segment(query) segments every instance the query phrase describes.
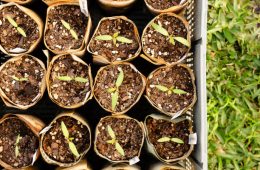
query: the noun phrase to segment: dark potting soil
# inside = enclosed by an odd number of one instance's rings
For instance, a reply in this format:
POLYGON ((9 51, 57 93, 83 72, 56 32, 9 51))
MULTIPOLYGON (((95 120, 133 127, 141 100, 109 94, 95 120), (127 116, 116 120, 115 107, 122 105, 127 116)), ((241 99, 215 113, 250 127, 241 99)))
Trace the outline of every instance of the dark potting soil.
POLYGON ((155 9, 162 10, 167 9, 171 7, 179 5, 179 2, 180 4, 181 0, 168 0, 164 1, 160 0, 146 0, 148 4, 154 8, 155 9))

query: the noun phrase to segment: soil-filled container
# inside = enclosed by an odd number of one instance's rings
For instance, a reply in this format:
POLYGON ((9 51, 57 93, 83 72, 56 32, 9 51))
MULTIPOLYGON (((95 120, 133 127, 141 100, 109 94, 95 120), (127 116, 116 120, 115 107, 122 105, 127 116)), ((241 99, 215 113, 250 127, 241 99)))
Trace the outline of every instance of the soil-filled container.
POLYGON ((142 36, 142 45, 143 51, 145 55, 140 55, 144 58, 150 62, 157 65, 178 63, 182 61, 186 58, 191 46, 190 36, 190 32, 188 28, 188 24, 186 20, 180 16, 172 13, 164 13, 157 16, 151 21, 149 23, 144 30, 142 36))
POLYGON ((35 105, 42 97, 46 88, 46 84, 45 80, 46 72, 45 66, 43 62, 35 57, 25 54, 24 55, 11 58, 0 67, 0 94, 2 99, 7 106, 25 110, 35 105))
POLYGON ((6 114, 1 118, 0 123, 0 166, 7 169, 21 169, 26 168, 33 165, 35 161, 36 161, 40 154, 39 149, 39 134, 40 130, 44 127, 44 123, 36 117, 30 115, 16 114, 6 114))
POLYGON ((95 78, 95 81, 93 89, 94 91, 94 96, 97 101, 102 108, 109 112, 111 112, 114 114, 121 114, 125 113, 133 107, 139 100, 145 88, 146 80, 145 76, 140 73, 135 67, 136 66, 126 62, 115 64, 105 66, 100 68, 95 78))
POLYGON ((91 17, 87 16, 83 13, 81 11, 79 4, 74 2, 68 3, 63 2, 50 5, 47 10, 47 15, 44 34, 44 42, 46 47, 55 54, 61 54, 72 53, 78 56, 83 56, 86 50, 86 46, 88 41, 91 28, 92 24, 91 17))
POLYGON ((193 107, 196 101, 196 93, 195 78, 193 72, 187 65, 181 64, 166 66, 160 67, 155 70, 149 75, 147 79, 146 92, 146 97, 151 104, 153 106, 161 112, 169 116, 173 117, 177 117, 182 114, 186 112, 189 108, 193 107))
POLYGON ((88 46, 88 50, 93 56, 94 62, 104 64, 110 64, 114 62, 121 61, 129 61, 137 57, 141 51, 141 44, 139 34, 136 26, 133 21, 130 20, 124 16, 116 16, 112 17, 106 17, 102 18, 97 27, 92 37, 88 46))
POLYGON ((74 165, 78 163, 86 154, 90 148, 91 144, 91 132, 88 123, 81 116, 74 112, 67 113, 62 113, 55 117, 55 118, 41 133, 40 151, 43 158, 47 163, 57 165, 61 167, 69 167, 74 165))
POLYGON ((82 159, 80 162, 70 167, 59 167, 55 169, 57 170, 91 170, 91 169, 87 161, 88 160, 82 159))
POLYGON ((157 115, 153 114, 147 116, 144 123, 146 133, 148 150, 150 152, 161 161, 166 163, 170 163, 185 159, 190 155, 193 149, 193 144, 190 144, 190 140, 189 138, 190 134, 193 134, 192 126, 192 122, 189 118, 183 117, 177 118, 172 120, 165 116, 157 115))
POLYGON ((33 2, 35 0, 1 0, 4 2, 15 2, 15 3, 23 5, 33 2))
POLYGON ((179 12, 183 9, 188 5, 188 0, 174 0, 170 1, 152 0, 145 0, 145 3, 148 8, 152 13, 157 14, 171 12, 175 13, 179 12))
POLYGON ((70 54, 66 54, 64 55, 59 55, 54 57, 51 61, 48 67, 46 79, 46 82, 49 96, 52 101, 61 107, 71 109, 77 108, 83 105, 92 98, 92 90, 93 82, 91 72, 91 67, 78 57, 74 55, 70 54))
POLYGON ((195 170, 194 162, 189 158, 186 158, 186 159, 178 161, 179 162, 169 164, 160 162, 158 163, 156 163, 152 165, 151 166, 150 170, 195 170))
POLYGON ((78 0, 42 0, 43 2, 49 6, 54 5, 52 4, 63 3, 77 3, 80 1, 78 0))
POLYGON ((139 159, 145 136, 144 131, 143 124, 134 119, 124 115, 118 115, 116 116, 108 116, 101 119, 96 128, 96 134, 94 144, 94 150, 99 156, 112 162, 130 162, 134 159, 139 159))
POLYGON ((132 5, 137 1, 135 0, 98 0, 100 7, 110 13, 112 13, 117 14, 126 12, 128 9, 132 7, 132 5))
POLYGON ((0 29, 0 50, 4 53, 11 56, 15 56, 27 53, 31 53, 35 49, 39 43, 42 37, 43 31, 43 23, 40 17, 33 11, 29 9, 19 5, 11 2, 11 3, 0 5, 0 22, 1 20, 0 29))
POLYGON ((130 165, 126 163, 114 163, 114 164, 107 166, 101 170, 140 170, 140 167, 139 167, 135 165, 130 165))

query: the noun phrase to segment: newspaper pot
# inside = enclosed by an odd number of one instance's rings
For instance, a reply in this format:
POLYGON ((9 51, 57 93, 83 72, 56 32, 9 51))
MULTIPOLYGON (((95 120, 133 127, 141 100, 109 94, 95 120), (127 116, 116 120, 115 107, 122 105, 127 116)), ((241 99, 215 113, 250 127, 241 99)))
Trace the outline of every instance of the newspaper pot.
POLYGON ((92 90, 93 82, 91 73, 91 69, 90 65, 86 64, 83 60, 76 56, 71 54, 66 54, 64 55, 58 55, 53 58, 50 63, 48 67, 46 79, 48 93, 51 100, 55 103, 61 107, 68 109, 72 109, 77 108, 83 106, 86 102, 92 98, 92 90))
POLYGON ((187 158, 186 159, 179 161, 173 164, 169 164, 161 163, 163 162, 157 163, 152 165, 151 170, 195 170, 195 166, 193 161, 191 159, 187 158))
POLYGON ((145 96, 152 106, 153 106, 161 112, 169 116, 173 117, 177 117, 182 114, 186 112, 189 108, 193 107, 196 101, 196 93, 195 78, 193 72, 187 65, 181 64, 166 66, 160 67, 155 70, 148 76, 146 88, 146 96, 145 96))
POLYGON ((35 105, 42 97, 44 93, 46 86, 45 78, 46 72, 45 66, 42 61, 30 55, 25 54, 23 55, 14 57, 10 59, 6 62, 0 67, 0 94, 3 101, 8 107, 12 107, 20 109, 25 110, 35 105))
POLYGON ((126 12, 128 9, 132 7, 132 5, 137 1, 135 0, 98 0, 100 7, 106 11, 110 13, 114 13, 114 14, 116 13, 117 14, 126 12))
POLYGON ((131 165, 124 163, 115 163, 113 164, 108 166, 102 169, 103 170, 140 170, 140 167, 139 167, 135 165, 131 165))
POLYGON ((114 114, 121 114, 125 113, 133 107, 140 99, 145 88, 146 80, 145 76, 140 73, 135 67, 135 66, 131 64, 126 62, 121 62, 123 63, 119 63, 106 66, 100 68, 95 78, 94 89, 93 87, 94 92, 94 96, 97 101, 101 107, 105 110, 114 114))
POLYGON ((157 16, 151 21, 149 23, 144 30, 142 36, 142 43, 143 51, 145 55, 140 55, 145 59, 154 64, 159 65, 167 65, 181 62, 186 58, 191 46, 190 33, 187 21, 182 17, 172 13, 164 13, 157 16))
POLYGON ((39 149, 39 133, 41 129, 45 126, 43 122, 39 119, 35 117, 30 115, 18 114, 5 114, 0 120, 0 142, 1 140, 0 148, 1 152, 0 153, 0 166, 7 169, 20 169, 27 168, 33 165, 35 161, 36 161, 40 154, 39 149))
POLYGON ((22 5, 28 4, 34 1, 35 0, 1 0, 4 2, 12 2, 22 5))
POLYGON ((61 3, 77 3, 80 1, 78 0, 42 0, 46 5, 50 6, 54 4, 61 3))
POLYGON ((124 16, 116 16, 112 17, 106 17, 102 18, 97 27, 92 37, 88 46, 88 52, 92 54, 94 62, 102 64, 109 64, 120 61, 129 61, 135 58, 140 54, 141 50, 141 44, 139 35, 138 30, 134 22, 130 20, 124 16))
POLYGON ((55 54, 63 54, 72 53, 78 56, 82 56, 85 54, 87 42, 88 42, 90 32, 92 25, 91 17, 89 15, 88 17, 83 14, 78 3, 69 2, 67 3, 62 2, 58 3, 52 5, 48 7, 47 11, 47 15, 44 33, 44 42, 46 47, 55 54))
POLYGON ((57 170, 91 170, 91 169, 88 163, 85 159, 82 159, 80 162, 70 167, 59 167, 55 169, 57 170))
POLYGON ((66 113, 62 113, 55 117, 55 119, 45 128, 41 132, 40 152, 44 160, 48 163, 57 165, 61 167, 69 167, 74 165, 81 161, 90 148, 91 144, 91 132, 88 124, 85 119, 78 114, 74 112, 68 112, 66 113))
POLYGON ((96 128, 96 132, 95 136, 94 147, 95 152, 101 157, 108 160, 108 161, 117 163, 124 162, 131 162, 131 160, 139 158, 143 144, 145 135, 144 132, 143 124, 134 119, 124 115, 116 115, 112 116, 107 116, 101 119, 96 128))
POLYGON ((144 125, 147 139, 147 145, 148 151, 152 153, 156 158, 163 162, 168 163, 177 162, 175 161, 183 160, 188 157, 191 153, 193 149, 193 144, 189 144, 189 135, 193 133, 193 127, 190 118, 185 117, 181 117, 176 119, 169 119, 168 117, 161 115, 151 114, 153 115, 148 115, 145 119, 144 125))
POLYGON ((154 0, 156 1, 150 0, 145 0, 145 3, 148 9, 154 14, 166 13, 168 12, 177 13, 184 9, 188 4, 188 0, 177 0, 177 2, 175 1, 166 1, 154 0))
POLYGON ((33 11, 29 9, 12 2, 11 3, 0 5, 0 20, 2 21, 0 27, 0 50, 4 53, 11 56, 16 56, 32 52, 36 48, 40 41, 43 33, 43 23, 40 17, 33 11))

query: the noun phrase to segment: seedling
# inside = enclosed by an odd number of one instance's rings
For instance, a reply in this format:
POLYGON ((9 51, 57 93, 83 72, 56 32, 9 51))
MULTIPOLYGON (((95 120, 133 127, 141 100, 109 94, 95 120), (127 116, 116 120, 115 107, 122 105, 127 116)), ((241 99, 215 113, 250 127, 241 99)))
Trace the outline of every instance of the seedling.
POLYGON ((23 37, 27 37, 27 36, 24 30, 20 27, 18 25, 14 20, 12 17, 8 16, 4 17, 7 19, 12 26, 16 28, 16 29, 23 37))
POLYGON ((122 69, 120 68, 118 68, 120 72, 117 78, 115 85, 115 87, 108 88, 107 91, 107 92, 111 94, 112 102, 112 110, 115 110, 115 108, 117 104, 119 96, 119 88, 122 84, 124 79, 124 73, 122 69))
POLYGON ((166 29, 159 25, 154 23, 151 24, 151 25, 154 29, 154 30, 163 35, 166 36, 169 41, 172 45, 175 45, 175 41, 177 41, 184 45, 188 47, 190 47, 190 42, 182 37, 176 37, 172 34, 171 36, 166 29))
POLYGON ((70 138, 68 130, 66 126, 62 120, 61 124, 61 128, 63 135, 67 141, 69 145, 69 148, 73 155, 77 158, 80 156, 75 145, 72 141, 75 139, 71 137, 70 138))
POLYGON ((72 29, 69 23, 63 20, 61 20, 62 25, 68 30, 70 31, 70 33, 74 39, 78 40, 78 36, 76 32, 74 32, 76 31, 72 29))
POLYGON ((81 77, 75 77, 75 78, 68 76, 59 76, 56 78, 62 81, 72 81, 73 80, 77 82, 84 83, 88 82, 88 79, 81 77))
POLYGON ((114 45, 115 43, 116 45, 117 40, 118 41, 122 43, 125 43, 130 44, 134 41, 132 40, 131 40, 122 36, 119 35, 119 32, 117 32, 112 35, 114 36, 108 35, 100 35, 95 37, 96 40, 107 41, 111 41, 112 39, 114 45))
POLYGON ((19 143, 22 138, 19 133, 16 139, 15 148, 15 157, 18 157, 20 153, 19 150, 19 143))
POLYGON ((13 80, 22 82, 23 81, 28 81, 28 78, 19 78, 13 75, 12 78, 13 80))
POLYGON ((172 93, 179 94, 187 94, 187 92, 183 90, 174 88, 174 86, 173 86, 169 88, 165 86, 161 85, 151 85, 151 87, 155 87, 159 90, 165 92, 167 92, 170 96, 172 93))
POLYGON ((107 127, 107 130, 109 135, 112 139, 107 141, 107 143, 114 145, 115 145, 116 150, 117 150, 120 155, 125 156, 125 155, 124 151, 122 147, 118 142, 116 138, 116 136, 113 130, 109 124, 107 127))
POLYGON ((157 141, 161 143, 166 142, 174 142, 179 144, 183 144, 184 142, 184 141, 178 138, 164 137, 161 138, 157 140, 157 141))

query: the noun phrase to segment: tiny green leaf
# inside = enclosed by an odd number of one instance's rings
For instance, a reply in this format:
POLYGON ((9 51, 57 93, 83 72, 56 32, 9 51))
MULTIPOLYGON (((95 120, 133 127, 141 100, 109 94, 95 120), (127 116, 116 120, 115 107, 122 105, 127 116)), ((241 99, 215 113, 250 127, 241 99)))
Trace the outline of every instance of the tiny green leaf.
POLYGON ((115 92, 111 94, 112 100, 112 110, 115 110, 118 100, 119 96, 118 91, 115 92))
POLYGON ((116 88, 115 88, 111 87, 113 88, 108 88, 107 91, 108 93, 112 93, 116 91, 116 88))
POLYGON ((88 79, 81 77, 75 77, 75 79, 74 80, 81 83, 87 83, 88 81, 88 79))
POLYGON ((118 152, 119 153, 123 156, 125 156, 124 150, 123 149, 119 143, 117 141, 115 144, 115 147, 118 152))
POLYGON ((17 27, 17 31, 24 37, 28 37, 27 36, 25 32, 21 27, 17 27))
POLYGON ((61 129, 63 134, 66 139, 70 138, 69 137, 69 133, 67 128, 63 121, 61 123, 61 129))
POLYGON ((63 20, 61 20, 62 25, 67 29, 70 30, 71 28, 69 23, 63 20))
POLYGON ((133 40, 131 40, 122 36, 119 36, 115 39, 118 41, 122 43, 125 43, 129 44, 133 42, 133 40))
POLYGON ((185 143, 184 142, 184 141, 178 138, 171 138, 170 140, 173 142, 181 144, 185 143))
POLYGON ((155 87, 161 91, 165 92, 169 90, 166 86, 160 85, 155 85, 155 87))
POLYGON ((21 135, 19 133, 16 139, 15 148, 15 156, 18 157, 20 153, 19 152, 19 145, 18 147, 19 141, 23 138, 19 136, 21 135))
POLYGON ((74 143, 69 141, 69 147, 74 156, 76 156, 77 159, 79 156, 80 156, 76 147, 74 143))
POLYGON ((170 36, 169 38, 169 42, 173 45, 175 45, 175 41, 173 37, 174 36, 170 36))
POLYGON ((151 25, 156 31, 165 36, 169 36, 169 35, 168 31, 159 25, 154 23, 151 24, 151 25))
POLYGON ((69 137, 69 141, 73 141, 75 139, 73 137, 69 137))
POLYGON ((108 125, 107 128, 108 133, 112 139, 115 139, 116 137, 114 132, 110 125, 108 125))
POLYGON ((186 94, 187 92, 183 90, 179 89, 173 89, 172 92, 176 94, 186 94))
POLYGON ((62 81, 69 81, 73 80, 71 77, 67 76, 58 76, 57 78, 62 81))
POLYGON ((20 81, 28 81, 28 78, 20 78, 19 82, 20 81))
POLYGON ((229 43, 233 44, 236 40, 236 39, 229 29, 228 28, 224 28, 223 31, 225 37, 228 41, 229 43))
POLYGON ((117 32, 113 34, 113 38, 114 38, 118 37, 119 33, 120 32, 117 32))
POLYGON ((114 138, 112 139, 107 141, 108 144, 114 144, 116 141, 114 138))
POLYGON ((12 26, 16 27, 14 28, 18 27, 18 24, 13 20, 14 19, 9 16, 6 16, 6 18, 12 26))
POLYGON ((172 139, 168 137, 163 137, 159 139, 156 141, 161 143, 164 142, 168 142, 172 139))
POLYGON ((116 86, 118 89, 119 85, 120 87, 123 82, 124 78, 124 73, 122 69, 118 70, 120 71, 116 81, 116 86))
POLYGON ((109 35, 99 35, 101 36, 96 36, 95 39, 98 40, 108 41, 113 39, 113 37, 109 35))
POLYGON ((12 78, 13 79, 17 81, 21 80, 20 79, 13 75, 12 78))
POLYGON ((73 38, 77 40, 78 40, 78 36, 76 32, 72 29, 70 29, 70 32, 73 38))
POLYGON ((190 42, 182 37, 173 37, 175 40, 188 47, 190 47, 190 42))

